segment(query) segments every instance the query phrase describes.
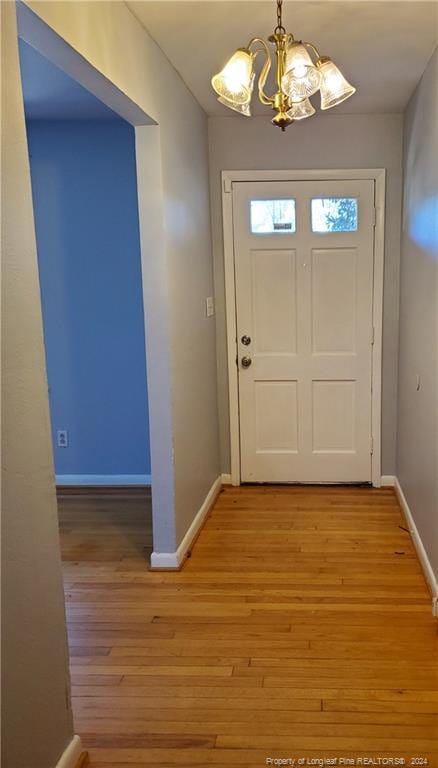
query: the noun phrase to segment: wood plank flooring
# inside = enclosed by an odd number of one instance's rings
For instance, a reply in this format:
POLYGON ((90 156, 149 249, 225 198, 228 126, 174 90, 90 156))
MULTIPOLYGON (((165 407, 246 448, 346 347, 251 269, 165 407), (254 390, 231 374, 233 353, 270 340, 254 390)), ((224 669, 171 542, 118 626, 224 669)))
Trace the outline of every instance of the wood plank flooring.
POLYGON ((63 561, 95 562, 100 561, 115 561, 140 557, 142 563, 152 552, 152 521, 151 492, 149 487, 69 487, 58 487, 58 514, 61 538, 61 552, 63 561))
POLYGON ((127 531, 125 501, 109 518, 110 531, 95 531, 88 542, 84 536, 98 524, 98 511, 76 531, 71 502, 61 526, 69 634, 75 727, 89 751, 92 768, 132 768, 136 766, 252 768, 266 765, 267 758, 338 758, 381 757, 428 758, 430 766, 438 766, 438 652, 437 621, 431 616, 431 600, 392 489, 264 486, 224 489, 181 573, 149 572, 139 543, 138 518, 133 538, 127 531))

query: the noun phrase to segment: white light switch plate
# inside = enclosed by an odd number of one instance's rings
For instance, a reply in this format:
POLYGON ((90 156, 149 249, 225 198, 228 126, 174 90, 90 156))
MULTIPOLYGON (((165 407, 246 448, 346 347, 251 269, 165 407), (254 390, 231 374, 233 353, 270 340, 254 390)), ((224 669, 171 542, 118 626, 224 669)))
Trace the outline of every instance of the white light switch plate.
POLYGON ((206 313, 207 317, 210 317, 214 315, 214 298, 212 297, 207 297, 206 300, 206 313))

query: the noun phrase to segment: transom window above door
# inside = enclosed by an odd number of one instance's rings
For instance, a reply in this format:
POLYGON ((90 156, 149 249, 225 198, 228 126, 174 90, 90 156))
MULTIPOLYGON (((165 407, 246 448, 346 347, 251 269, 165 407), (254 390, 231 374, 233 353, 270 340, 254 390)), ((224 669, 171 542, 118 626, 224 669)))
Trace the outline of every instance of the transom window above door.
POLYGON ((295 233, 296 229, 295 199, 268 199, 266 200, 250 200, 250 212, 251 234, 295 233))
POLYGON ((317 233, 344 232, 354 232, 358 230, 358 202, 357 198, 324 197, 322 198, 313 198, 311 201, 311 214, 312 232, 317 233))
MULTIPOLYGON (((317 197, 306 202, 305 206, 310 208, 309 214, 311 223, 311 232, 318 234, 353 232, 358 232, 358 199, 354 197, 317 197)), ((258 199, 250 201, 250 230, 252 234, 290 234, 296 232, 296 202, 294 198, 288 199, 258 199)))

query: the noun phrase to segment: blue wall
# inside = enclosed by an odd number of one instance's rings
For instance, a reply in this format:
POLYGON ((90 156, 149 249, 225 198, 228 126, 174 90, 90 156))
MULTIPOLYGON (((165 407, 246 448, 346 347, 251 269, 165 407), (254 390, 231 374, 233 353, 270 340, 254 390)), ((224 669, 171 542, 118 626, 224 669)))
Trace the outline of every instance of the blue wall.
POLYGON ((150 473, 150 460, 143 308, 136 178, 134 129, 123 121, 34 121, 27 122, 39 266, 56 473, 63 475, 141 475, 150 473), (68 429, 69 443, 67 448, 57 448, 56 433, 58 429, 68 429))

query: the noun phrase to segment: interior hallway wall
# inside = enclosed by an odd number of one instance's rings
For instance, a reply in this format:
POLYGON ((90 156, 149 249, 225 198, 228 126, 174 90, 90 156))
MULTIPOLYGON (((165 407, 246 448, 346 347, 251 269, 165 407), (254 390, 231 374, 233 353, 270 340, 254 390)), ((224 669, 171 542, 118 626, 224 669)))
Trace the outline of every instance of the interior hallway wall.
POLYGON ((68 667, 63 594, 47 395, 42 326, 28 156, 18 59, 14 3, 4 2, 0 4, 2 28, 2 299, 3 321, 2 368, 2 465, 3 469, 2 508, 2 611, 2 764, 8 768, 53 768, 74 735, 68 688, 68 667))
POLYGON ((58 476, 104 476, 111 483, 111 477, 123 475, 126 483, 131 476, 137 482, 150 480, 150 458, 143 302, 137 194, 134 128, 123 120, 31 120, 27 124, 41 291, 55 467, 58 476), (57 447, 57 432, 61 429, 68 429, 68 447, 57 447))
POLYGON ((321 114, 295 124, 282 133, 271 124, 268 109, 266 116, 247 118, 236 116, 213 117, 209 119, 210 176, 216 300, 219 414, 221 453, 221 472, 230 473, 230 442, 223 249, 221 183, 220 174, 222 170, 330 169, 357 168, 387 168, 385 245, 382 410, 382 474, 395 474, 397 379, 398 321, 402 155, 402 116, 397 114, 367 115, 321 114))
MULTIPOLYGON (((163 266, 165 280, 147 287, 152 301, 165 303, 171 348, 162 350, 161 356, 170 354, 171 429, 152 420, 156 410, 153 397, 167 397, 167 381, 163 384, 156 369, 148 372, 154 510, 158 510, 154 522, 154 548, 156 552, 173 552, 184 536, 219 473, 215 327, 214 318, 205 316, 205 298, 213 294, 208 174, 208 145, 206 116, 166 57, 123 2, 49 2, 30 0, 25 4, 102 75, 160 126, 160 157, 163 187, 162 213, 163 219, 165 259, 163 266), (157 485, 154 475, 154 444, 164 440, 173 468, 157 485)), ((160 473, 167 472, 167 466, 160 462, 160 473)), ((140 220, 145 213, 139 210, 140 220)))
POLYGON ((399 362, 397 460, 396 473, 412 513, 421 538, 438 582, 438 154, 437 149, 438 127, 438 50, 436 50, 407 108, 404 124, 404 189, 401 268, 399 362))

